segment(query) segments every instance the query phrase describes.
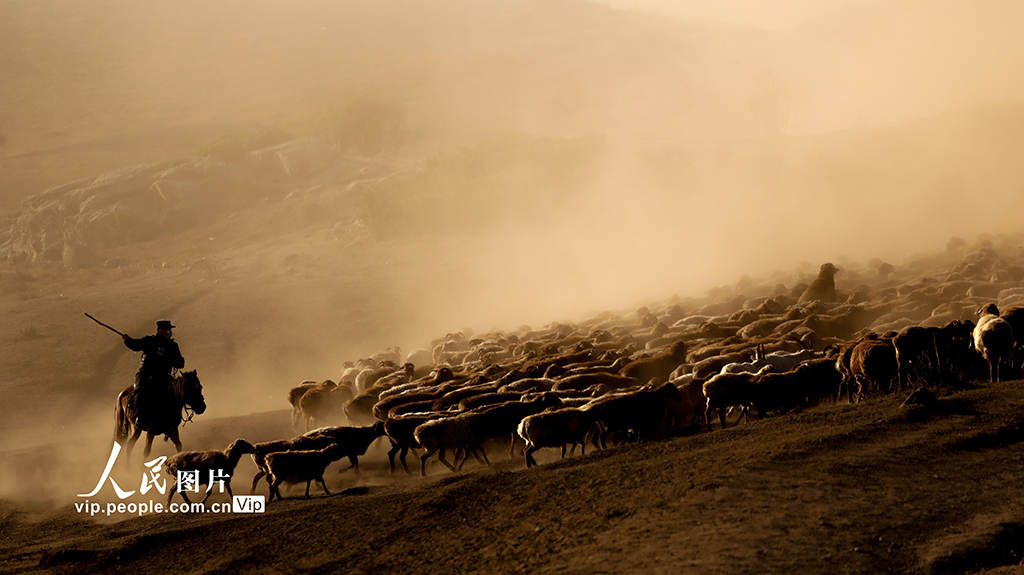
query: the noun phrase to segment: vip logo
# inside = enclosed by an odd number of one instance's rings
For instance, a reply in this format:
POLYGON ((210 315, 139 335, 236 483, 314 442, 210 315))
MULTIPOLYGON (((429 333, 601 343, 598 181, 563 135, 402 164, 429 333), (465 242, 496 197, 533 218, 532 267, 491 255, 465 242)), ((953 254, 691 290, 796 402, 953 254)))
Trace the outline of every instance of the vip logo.
POLYGON ((239 495, 232 498, 232 511, 235 513, 264 513, 266 506, 265 495, 239 495))

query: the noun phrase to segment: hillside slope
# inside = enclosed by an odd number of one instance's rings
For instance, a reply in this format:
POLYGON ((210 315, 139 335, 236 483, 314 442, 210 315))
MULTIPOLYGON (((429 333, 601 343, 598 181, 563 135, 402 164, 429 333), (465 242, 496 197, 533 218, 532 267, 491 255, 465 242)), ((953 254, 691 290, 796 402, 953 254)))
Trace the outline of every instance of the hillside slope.
MULTIPOLYGON (((453 475, 431 466, 431 477, 388 479, 382 451, 370 451, 361 478, 329 476, 333 496, 302 500, 300 487, 260 516, 147 516, 109 525, 94 524, 68 508, 54 512, 29 511, 5 502, 2 522, 8 538, 0 543, 0 573, 22 573, 45 567, 59 572, 160 573, 170 569, 196 573, 331 572, 435 572, 706 573, 910 573, 1011 572, 1020 560, 1024 508, 1019 477, 1024 382, 1011 382, 952 393, 936 407, 901 407, 896 396, 824 408, 664 442, 621 446, 524 471, 520 459, 453 475)), ((240 482, 249 475, 251 465, 239 471, 240 482)))

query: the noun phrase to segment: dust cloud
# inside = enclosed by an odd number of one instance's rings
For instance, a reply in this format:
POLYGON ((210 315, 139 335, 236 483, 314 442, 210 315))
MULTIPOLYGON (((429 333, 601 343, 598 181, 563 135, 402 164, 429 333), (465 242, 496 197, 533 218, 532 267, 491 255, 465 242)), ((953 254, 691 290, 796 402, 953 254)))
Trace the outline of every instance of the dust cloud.
MULTIPOLYGON (((875 257, 898 265, 912 254, 941 249, 949 237, 1018 232, 1024 177, 1024 8, 1011 1, 827 1, 752 2, 564 1, 471 2, 466 0, 419 1, 196 2, 153 5, 119 1, 12 0, 0 5, 0 206, 4 214, 2 297, 10 321, 5 324, 4 399, 1 465, 21 472, 3 475, 2 496, 21 499, 27 481, 49 494, 82 492, 77 473, 109 454, 110 408, 138 365, 116 337, 68 319, 90 309, 139 337, 160 317, 172 317, 189 368, 198 368, 210 407, 206 420, 282 410, 287 388, 305 379, 336 379, 347 362, 396 344, 406 353, 448 332, 502 330, 582 319, 606 310, 631 311, 644 302, 703 295, 708 289, 781 271, 789 283, 824 261, 865 262, 875 257), (125 267, 63 268, 60 244, 49 261, 41 244, 67 232, 14 224, 35 208, 21 202, 43 190, 138 164, 208 157, 223 163, 231 185, 209 184, 202 201, 140 226, 163 229, 96 250, 132 263, 125 267), (312 153, 276 172, 251 159, 263 148, 311 140, 330 149, 327 161, 312 153)), ((155 187, 168 202, 167 180, 142 173, 130 186, 106 189, 104 198, 155 187)), ((214 448, 233 434, 195 432, 193 442, 214 448)), ((203 182, 210 165, 198 164, 190 181, 203 182)), ((175 183, 182 198, 193 188, 175 183)))

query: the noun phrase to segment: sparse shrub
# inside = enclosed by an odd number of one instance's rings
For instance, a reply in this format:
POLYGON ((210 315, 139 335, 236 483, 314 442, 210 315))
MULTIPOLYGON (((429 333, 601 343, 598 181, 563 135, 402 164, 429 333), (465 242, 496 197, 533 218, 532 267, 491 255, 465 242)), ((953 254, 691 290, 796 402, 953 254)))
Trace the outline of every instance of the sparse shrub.
POLYGON ((375 156, 387 149, 399 147, 404 142, 406 117, 404 108, 399 103, 373 98, 358 98, 345 102, 326 112, 320 120, 320 131, 322 136, 340 154, 353 152, 366 156, 375 156))

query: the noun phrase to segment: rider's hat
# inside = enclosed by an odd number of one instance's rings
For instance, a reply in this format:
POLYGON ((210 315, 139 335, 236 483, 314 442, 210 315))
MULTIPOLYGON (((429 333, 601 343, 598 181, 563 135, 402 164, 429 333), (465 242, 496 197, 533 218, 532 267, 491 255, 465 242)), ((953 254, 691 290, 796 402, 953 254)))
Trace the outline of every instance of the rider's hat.
POLYGON ((157 329, 171 329, 176 327, 172 325, 170 320, 157 320, 157 329))

